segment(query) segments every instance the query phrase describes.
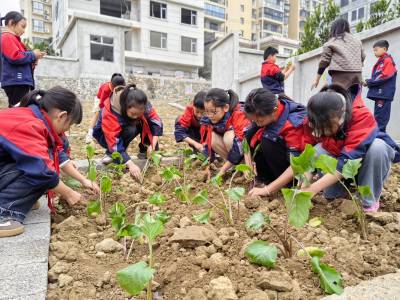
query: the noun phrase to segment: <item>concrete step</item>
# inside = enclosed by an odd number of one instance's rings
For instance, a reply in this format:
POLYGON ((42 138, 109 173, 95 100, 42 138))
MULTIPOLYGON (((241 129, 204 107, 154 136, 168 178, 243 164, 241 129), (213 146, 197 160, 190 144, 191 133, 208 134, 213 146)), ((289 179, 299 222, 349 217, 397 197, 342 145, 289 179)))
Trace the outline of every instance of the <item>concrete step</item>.
POLYGON ((50 236, 50 213, 47 207, 47 200, 43 196, 40 200, 41 207, 38 210, 30 212, 24 222, 25 232, 18 236, 0 239, 1 246, 0 249, 0 264, 1 268, 0 277, 0 299, 19 299, 40 300, 45 299, 47 288, 48 259, 50 236))

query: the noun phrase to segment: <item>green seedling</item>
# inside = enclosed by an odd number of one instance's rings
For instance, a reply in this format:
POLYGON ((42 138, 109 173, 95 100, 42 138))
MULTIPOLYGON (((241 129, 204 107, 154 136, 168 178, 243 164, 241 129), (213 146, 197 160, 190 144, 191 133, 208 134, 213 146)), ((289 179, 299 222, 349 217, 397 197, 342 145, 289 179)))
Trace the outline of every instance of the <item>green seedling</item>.
MULTIPOLYGON (((88 179, 92 181, 92 182, 96 182, 97 178, 97 173, 96 164, 94 160, 95 151, 94 146, 90 144, 86 146, 86 153, 88 164, 88 168, 87 175, 88 179)), ((89 217, 92 217, 100 215, 101 211, 101 205, 99 201, 97 200, 90 200, 92 201, 88 201, 87 209, 87 213, 89 217)))
POLYGON ((127 292, 133 296, 137 295, 147 286, 146 300, 153 300, 152 289, 152 283, 153 275, 155 271, 154 266, 154 259, 153 246, 157 237, 162 234, 164 227, 164 223, 160 220, 151 216, 149 213, 147 213, 139 216, 138 224, 136 225, 137 234, 144 238, 148 246, 149 255, 148 256, 148 262, 142 261, 129 266, 117 272, 117 283, 127 292))
POLYGON ((162 157, 161 153, 158 151, 154 151, 151 153, 151 157, 147 159, 142 171, 141 183, 143 183, 145 176, 148 170, 152 163, 157 169, 157 170, 160 168, 162 157))
POLYGON ((112 171, 116 176, 117 178, 121 178, 124 173, 125 168, 126 170, 126 166, 123 162, 123 159, 120 153, 118 152, 113 152, 111 155, 112 160, 113 158, 113 162, 108 165, 107 164, 107 168, 112 170, 112 171))

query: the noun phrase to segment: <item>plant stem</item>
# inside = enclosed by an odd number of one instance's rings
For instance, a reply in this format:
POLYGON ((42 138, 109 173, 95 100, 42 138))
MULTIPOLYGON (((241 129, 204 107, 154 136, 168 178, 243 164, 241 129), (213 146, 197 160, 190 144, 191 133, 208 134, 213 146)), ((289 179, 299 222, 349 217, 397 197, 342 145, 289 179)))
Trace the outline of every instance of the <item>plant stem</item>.
POLYGON ((274 227, 273 227, 269 224, 267 224, 268 226, 278 238, 280 240, 283 247, 283 250, 280 248, 285 258, 289 258, 291 257, 291 253, 290 246, 287 240, 278 233, 274 227))
POLYGON ((131 254, 131 252, 133 248, 133 244, 135 240, 132 238, 131 244, 127 255, 125 260, 127 261, 129 258, 131 254))
POLYGON ((310 254, 306 250, 303 244, 294 237, 295 236, 290 235, 291 239, 295 241, 303 251, 307 254, 311 261, 312 258, 310 254))
POLYGON ((225 210, 224 208, 224 212, 226 215, 225 209, 229 210, 228 211, 228 215, 227 216, 229 225, 233 225, 233 220, 231 208, 230 202, 230 200, 228 204, 225 198, 224 194, 221 188, 218 185, 218 189, 222 197, 224 204, 225 210))
MULTIPOLYGON (((152 268, 153 268, 153 251, 152 244, 151 240, 148 239, 149 255, 149 267, 152 268)), ((152 279, 150 279, 148 283, 147 290, 147 300, 151 300, 153 299, 152 288, 152 279)))
POLYGON ((133 204, 127 207, 126 210, 127 212, 127 210, 135 207, 138 206, 144 205, 148 206, 151 205, 147 202, 140 202, 133 204))
MULTIPOLYGON (((359 224, 361 228, 362 235, 364 239, 367 239, 367 233, 366 226, 365 215, 359 202, 360 201, 356 199, 348 188, 336 175, 337 178, 340 183, 345 189, 351 198, 356 208, 357 212, 357 218, 359 222, 359 224)), ((356 187, 357 185, 355 180, 353 177, 353 181, 355 185, 356 187)))

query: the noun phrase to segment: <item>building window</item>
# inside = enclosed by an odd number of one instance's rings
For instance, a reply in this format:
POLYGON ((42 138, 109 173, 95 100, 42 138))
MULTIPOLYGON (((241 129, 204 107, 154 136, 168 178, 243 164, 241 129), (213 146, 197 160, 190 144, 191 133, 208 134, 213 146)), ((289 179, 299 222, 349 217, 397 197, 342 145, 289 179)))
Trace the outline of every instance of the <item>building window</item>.
POLYGON ((91 60, 98 60, 102 61, 113 62, 114 60, 114 51, 113 38, 102 36, 94 35, 90 35, 90 46, 91 60))
POLYGON ((205 14, 211 16, 216 17, 221 19, 225 19, 225 9, 218 6, 213 5, 206 3, 205 4, 205 11, 204 9, 205 14))
POLYGON ((131 0, 122 0, 118 1, 118 4, 114 4, 113 1, 107 0, 101 0, 96 2, 100 2, 100 14, 118 18, 130 19, 131 7, 131 0))
POLYGON ((33 31, 38 32, 44 33, 45 31, 44 25, 44 21, 43 20, 39 20, 33 19, 33 31))
POLYGON ((166 19, 167 17, 167 6, 166 4, 152 1, 150 1, 150 16, 153 17, 157 18, 166 19))
POLYGON ((192 25, 196 25, 197 23, 197 11, 187 9, 183 8, 181 10, 181 23, 186 24, 192 25))
POLYGON ((43 3, 38 2, 34 1, 33 0, 32 5, 33 13, 42 14, 43 14, 44 10, 44 8, 43 3))
POLYGON ((167 33, 156 32, 154 31, 150 31, 150 47, 165 49, 167 49, 167 33))
POLYGON ((353 21, 357 20, 357 10, 353 10, 352 13, 351 20, 353 21))
POLYGON ((349 4, 349 0, 341 0, 340 2, 340 6, 343 7, 348 5, 349 4))
POLYGON ((266 22, 264 22, 263 27, 264 30, 270 31, 278 33, 282 33, 282 26, 280 25, 275 24, 266 22))
POLYGON ((284 54, 287 55, 291 56, 293 54, 293 50, 292 49, 284 48, 284 54))
POLYGON ((197 53, 197 39, 188 37, 181 36, 181 50, 182 52, 197 53))
POLYGON ((264 17, 266 18, 270 18, 270 19, 278 21, 283 22, 284 13, 280 11, 275 10, 270 8, 264 7, 264 17))
POLYGON ((244 18, 240 18, 240 23, 243 24, 244 24, 244 18))
POLYGON ((56 22, 58 20, 59 10, 58 12, 59 8, 59 3, 57 0, 55 7, 55 18, 56 22))
POLYGON ((242 4, 241 3, 240 8, 241 12, 244 12, 245 8, 246 7, 242 4))
POLYGON ((364 17, 364 11, 365 13, 364 7, 362 7, 358 9, 358 19, 363 19, 364 17))

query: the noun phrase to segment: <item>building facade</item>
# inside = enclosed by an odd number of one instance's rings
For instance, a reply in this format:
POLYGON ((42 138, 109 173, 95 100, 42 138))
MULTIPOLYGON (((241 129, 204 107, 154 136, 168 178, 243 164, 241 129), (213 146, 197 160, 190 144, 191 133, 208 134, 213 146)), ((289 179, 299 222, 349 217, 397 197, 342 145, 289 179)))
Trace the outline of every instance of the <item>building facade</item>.
POLYGON ((371 9, 376 0, 335 0, 335 2, 340 8, 341 17, 349 21, 352 32, 356 32, 356 25, 360 22, 366 22, 369 18, 371 11, 371 9))
POLYGON ((20 0, 21 11, 25 18, 26 18, 27 24, 26 30, 23 38, 28 40, 31 44, 39 44, 43 42, 47 43, 51 43, 52 33, 52 0, 20 0))
POLYGON ((129 74, 141 74, 193 78, 198 78, 198 69, 203 66, 204 44, 204 1, 198 0, 149 1, 143 0, 94 0, 90 1, 82 0, 54 0, 53 10, 54 18, 53 27, 54 47, 59 50, 62 57, 77 58, 81 61, 81 73, 89 75, 102 74, 110 74, 114 72, 125 72, 129 74))

